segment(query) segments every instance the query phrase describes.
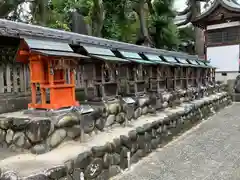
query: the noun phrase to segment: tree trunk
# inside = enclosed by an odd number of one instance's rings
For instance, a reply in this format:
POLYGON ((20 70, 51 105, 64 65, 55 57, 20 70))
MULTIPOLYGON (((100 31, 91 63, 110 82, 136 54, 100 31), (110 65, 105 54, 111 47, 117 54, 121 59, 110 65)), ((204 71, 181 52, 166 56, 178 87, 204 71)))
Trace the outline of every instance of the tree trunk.
POLYGON ((39 7, 40 11, 40 16, 39 21, 40 25, 45 26, 46 26, 47 22, 47 12, 48 4, 48 0, 40 0, 39 4, 40 8, 39 7))
POLYGON ((95 0, 93 1, 94 3, 92 11, 92 35, 97 37, 101 37, 101 33, 103 26, 104 19, 105 15, 104 8, 102 0, 95 0))
POLYGON ((143 38, 144 40, 144 45, 147 46, 151 46, 151 42, 149 36, 148 28, 146 19, 145 8, 145 0, 139 0, 139 3, 135 5, 134 9, 137 14, 138 14, 140 25, 140 38, 143 38))
MULTIPOLYGON (((204 33, 202 29, 195 27, 194 32, 195 30, 195 51, 198 56, 202 58, 204 58, 204 48, 205 42, 204 33)), ((192 2, 192 17, 194 18, 200 15, 201 13, 201 9, 200 2, 196 2, 196 0, 191 0, 192 2)))

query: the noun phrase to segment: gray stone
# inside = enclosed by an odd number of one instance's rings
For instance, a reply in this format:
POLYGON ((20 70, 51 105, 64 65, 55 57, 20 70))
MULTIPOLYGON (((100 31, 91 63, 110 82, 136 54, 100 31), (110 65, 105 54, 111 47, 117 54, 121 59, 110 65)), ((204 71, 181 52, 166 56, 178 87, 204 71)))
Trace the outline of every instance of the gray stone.
POLYGON ((115 149, 114 145, 111 143, 107 142, 104 146, 107 153, 113 153, 115 149))
POLYGON ((49 146, 48 148, 47 144, 37 144, 31 148, 31 153, 36 154, 41 154, 45 153, 49 151, 49 146))
POLYGON ((8 172, 2 173, 1 178, 1 180, 18 180, 18 176, 16 172, 10 171, 6 171, 8 172))
POLYGON ((53 180, 58 179, 59 179, 66 176, 67 174, 67 170, 65 166, 57 166, 59 167, 55 167, 47 170, 44 174, 47 174, 45 175, 51 179, 55 179, 53 180))
POLYGON ((163 108, 167 108, 168 106, 168 102, 164 101, 166 102, 163 102, 162 106, 163 108))
POLYGON ((120 138, 122 146, 123 145, 127 147, 127 148, 131 148, 131 143, 132 143, 130 139, 128 139, 130 138, 124 135, 121 135, 120 138))
MULTIPOLYGON (((138 154, 137 152, 133 154, 130 160, 130 163, 133 164, 137 163, 141 158, 138 154)), ((142 150, 141 149, 141 151, 142 151, 142 150)))
POLYGON ((145 142, 146 144, 145 137, 144 135, 139 135, 137 139, 137 143, 138 143, 140 149, 144 149, 145 147, 145 142))
POLYGON ((129 132, 128 135, 131 141, 135 141, 137 138, 137 131, 135 130, 133 130, 129 132))
POLYGON ((80 121, 77 116, 72 113, 67 113, 69 114, 59 117, 58 123, 57 121, 56 125, 58 128, 67 127, 73 127, 71 126, 79 124, 79 120, 80 121))
POLYGON ((6 135, 6 131, 1 129, 0 130, 0 143, 4 142, 5 140, 6 135))
POLYGON ((11 118, 13 119, 12 122, 12 129, 15 131, 20 131, 26 129, 26 128, 30 121, 30 119, 26 118, 11 118))
POLYGON ((87 179, 91 179, 95 178, 102 172, 103 168, 103 163, 102 159, 98 158, 97 158, 93 160, 92 161, 86 168, 84 172, 85 178, 87 179))
MULTIPOLYGON (((77 168, 75 168, 73 173, 72 177, 72 180, 81 180, 80 177, 80 175, 83 171, 83 169, 77 168)), ((71 180, 71 179, 67 179, 67 180, 71 180)))
POLYGON ((103 157, 103 166, 105 169, 109 168, 109 165, 110 167, 113 163, 113 158, 112 154, 108 153, 106 153, 103 157))
POLYGON ((71 138, 72 139, 74 139, 80 136, 81 132, 81 128, 80 125, 75 125, 72 127, 66 128, 67 132, 67 136, 71 138))
POLYGON ((124 107, 124 112, 127 114, 125 115, 128 120, 132 120, 130 119, 134 118, 134 104, 126 104, 122 107, 124 107))
POLYGON ((96 124, 95 125, 98 130, 102 131, 104 129, 105 125, 106 119, 105 119, 101 117, 96 120, 96 124))
POLYGON ((0 128, 5 130, 10 129, 12 125, 13 119, 11 118, 0 117, 0 128))
POLYGON ((121 158, 121 160, 120 165, 119 165, 121 169, 125 169, 128 168, 128 163, 127 158, 121 158))
POLYGON ((97 177, 95 180, 108 180, 109 178, 109 170, 103 170, 97 177))
POLYGON ((120 154, 116 153, 113 153, 112 155, 113 159, 113 163, 111 164, 115 165, 119 165, 120 163, 120 154))
POLYGON ((83 169, 89 165, 92 159, 92 154, 89 152, 85 152, 80 154, 79 154, 76 160, 75 161, 74 168, 78 168, 83 169))
POLYGON ((74 170, 74 160, 69 160, 65 162, 64 163, 64 164, 67 170, 67 174, 72 174, 74 170))
POLYGON ((108 104, 107 106, 107 110, 108 110, 110 114, 115 114, 119 113, 121 108, 119 103, 111 103, 113 104, 108 104))
POLYGON ((90 114, 85 114, 87 115, 83 115, 83 117, 81 121, 84 132, 84 133, 88 134, 92 132, 94 130, 95 126, 95 122, 94 117, 90 114))
POLYGON ((134 113, 134 119, 137 119, 141 116, 142 110, 141 108, 137 108, 134 113))
POLYGON ((103 157, 106 151, 107 151, 106 146, 94 146, 94 148, 93 146, 91 150, 93 154, 93 156, 98 157, 103 157))
POLYGON ((109 168, 109 178, 113 177, 122 172, 121 171, 121 170, 119 166, 115 165, 111 166, 109 168))
POLYGON ((124 147, 122 147, 120 155, 121 159, 126 158, 127 158, 128 151, 129 153, 130 151, 128 148, 124 147))
POLYGON ((157 149, 158 145, 158 140, 156 139, 152 139, 151 142, 151 148, 153 149, 157 149))
POLYGON ((149 100, 149 98, 145 97, 147 98, 139 98, 138 101, 138 105, 141 107, 145 106, 145 104, 146 106, 149 100))
POLYGON ((142 109, 142 115, 146 115, 148 112, 148 107, 146 106, 145 105, 142 109))
POLYGON ((57 146, 62 142, 63 142, 63 141, 67 135, 67 134, 66 130, 62 129, 58 129, 49 137, 48 142, 50 147, 53 148, 57 146))
POLYGON ((6 135, 6 140, 7 144, 11 144, 13 140, 14 132, 10 129, 8 129, 6 135))
POLYGON ((121 124, 125 121, 126 115, 125 117, 125 113, 122 112, 116 115, 116 123, 117 121, 120 125, 121 124))
POLYGON ((14 144, 12 144, 8 146, 8 149, 13 152, 21 153, 24 152, 24 149, 19 147, 14 144))
POLYGON ((142 127, 137 127, 136 130, 137 133, 140 134, 144 134, 146 129, 142 127))
POLYGON ((137 143, 132 143, 130 149, 130 151, 132 154, 136 152, 139 148, 139 144, 137 143))
POLYGON ((121 146, 122 144, 120 139, 114 139, 112 143, 112 144, 114 148, 114 150, 116 153, 120 153, 121 150, 121 146))
POLYGON ((146 154, 151 153, 152 149, 151 151, 151 142, 146 142, 144 145, 144 149, 143 149, 146 154))
POLYGON ((236 78, 236 79, 234 83, 234 87, 235 93, 240 93, 240 76, 239 74, 236 78))
POLYGON ((35 143, 40 142, 44 140, 48 137, 48 134, 51 128, 51 120, 49 119, 44 119, 40 120, 34 120, 29 123, 27 127, 25 132, 26 136, 30 139, 31 142, 35 143))
POLYGON ((5 141, 0 143, 0 147, 5 149, 9 146, 8 145, 5 141))
POLYGON ((115 120, 116 120, 116 116, 112 114, 111 114, 107 117, 106 121, 105 126, 108 127, 114 124, 115 120))
POLYGON ((28 149, 32 146, 31 145, 27 138, 23 132, 18 132, 14 134, 13 138, 13 142, 16 146, 21 148, 28 149))

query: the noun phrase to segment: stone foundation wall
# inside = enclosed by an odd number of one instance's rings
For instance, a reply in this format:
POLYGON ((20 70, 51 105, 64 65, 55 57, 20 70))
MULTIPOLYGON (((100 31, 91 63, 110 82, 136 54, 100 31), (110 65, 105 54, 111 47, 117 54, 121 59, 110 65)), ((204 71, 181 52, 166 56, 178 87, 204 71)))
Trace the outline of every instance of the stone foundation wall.
MULTIPOLYGON (((27 180, 39 179, 44 180, 65 180, 73 180, 80 179, 80 174, 82 172, 86 180, 106 180, 116 175, 128 167, 128 160, 127 155, 130 151, 130 163, 132 164, 138 162, 143 157, 150 153, 159 147, 164 146, 167 142, 171 141, 173 137, 180 134, 193 126, 203 119, 205 119, 221 109, 231 104, 231 97, 226 93, 222 93, 216 96, 203 100, 205 101, 197 101, 192 104, 185 104, 181 111, 177 111, 173 113, 166 114, 166 116, 153 121, 150 123, 146 123, 142 126, 130 131, 126 134, 119 137, 110 142, 106 143, 105 145, 92 147, 91 150, 80 153, 77 158, 66 161, 64 165, 45 170, 46 171, 24 178, 27 180)), ((65 128, 61 128, 54 131, 54 134, 58 133, 58 138, 62 138, 63 136, 68 136, 66 131, 62 130, 65 128)), ((6 180, 8 177, 13 176, 17 177, 17 174, 12 172, 5 172, 7 173, 2 173, 1 180, 6 180)), ((17 137, 16 132, 13 136, 17 137)))
POLYGON ((79 141, 80 142, 85 141, 97 134, 110 128, 117 126, 124 126, 144 115, 151 114, 155 114, 156 110, 163 109, 169 107, 173 107, 189 100, 194 100, 193 96, 194 94, 190 88, 189 92, 180 92, 181 96, 170 92, 162 93, 162 97, 158 99, 155 97, 146 95, 144 96, 135 98, 135 103, 131 104, 126 103, 120 99, 115 99, 115 100, 102 103, 98 103, 92 104, 94 112, 83 115, 73 111, 53 115, 42 113, 31 115, 23 114, 23 112, 2 116, 0 118, 0 147, 8 148, 13 151, 20 152, 30 152, 34 154, 42 154, 48 152, 62 144, 64 142, 71 140, 79 141))
POLYGON ((107 129, 117 126, 125 126, 130 121, 137 120, 140 116, 155 112, 150 106, 148 97, 144 97, 136 100, 136 103, 129 105, 123 103, 119 100, 100 104, 93 104, 94 112, 88 114, 82 115, 74 111, 65 113, 60 113, 56 115, 48 115, 44 113, 35 114, 34 116, 20 112, 7 115, 2 115, 0 118, 0 146, 10 149, 17 152, 24 152, 29 151, 35 154, 40 154, 45 153, 55 148, 66 141, 73 140, 81 142, 82 141, 86 141, 93 136, 107 129))

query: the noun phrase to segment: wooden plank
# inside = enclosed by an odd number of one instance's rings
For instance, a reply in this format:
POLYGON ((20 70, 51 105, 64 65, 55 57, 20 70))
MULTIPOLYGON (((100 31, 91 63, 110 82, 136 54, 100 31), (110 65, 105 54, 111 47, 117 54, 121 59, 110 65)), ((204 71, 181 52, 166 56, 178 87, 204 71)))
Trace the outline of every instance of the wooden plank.
POLYGON ((20 80, 20 91, 23 92, 25 91, 25 85, 24 72, 24 64, 21 64, 20 67, 20 76, 19 74, 20 78, 19 76, 20 80))
POLYGON ((3 71, 3 67, 1 64, 0 69, 0 93, 4 93, 4 80, 3 71))
POLYGON ((9 64, 7 65, 6 66, 6 86, 7 92, 12 92, 12 88, 11 73, 11 68, 9 64))
POLYGON ((12 72, 13 80, 12 78, 13 83, 12 81, 13 85, 13 92, 16 93, 18 92, 18 87, 19 87, 17 82, 18 76, 17 71, 17 67, 18 66, 14 65, 12 67, 12 72))
POLYGON ((77 73, 77 78, 76 83, 78 88, 82 88, 83 81, 82 83, 82 81, 83 77, 82 79, 83 73, 83 71, 81 71, 82 66, 81 68, 80 64, 77 69, 76 75, 77 73))

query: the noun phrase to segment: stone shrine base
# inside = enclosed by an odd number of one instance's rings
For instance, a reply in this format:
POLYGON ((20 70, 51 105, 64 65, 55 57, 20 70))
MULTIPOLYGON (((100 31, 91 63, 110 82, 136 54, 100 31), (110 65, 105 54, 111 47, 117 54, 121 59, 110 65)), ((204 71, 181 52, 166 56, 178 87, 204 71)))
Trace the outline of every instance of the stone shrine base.
POLYGON ((230 104, 231 104, 231 98, 227 93, 223 92, 198 100, 192 102, 187 104, 183 104, 175 109, 166 109, 162 112, 159 112, 155 115, 148 115, 140 117, 137 121, 132 121, 128 126, 124 127, 118 126, 90 137, 87 142, 68 141, 61 144, 56 148, 51 151, 41 155, 27 154, 20 154, 0 161, 1 176, 1 180, 15 179, 17 178, 29 180, 37 179, 42 180, 57 180, 61 179, 72 180, 76 180, 80 179, 80 173, 83 172, 85 179, 106 180, 127 168, 128 164, 127 154, 130 152, 130 163, 135 163, 155 149, 164 145, 177 135, 197 124, 200 120, 205 119, 212 115, 216 112, 230 104))

